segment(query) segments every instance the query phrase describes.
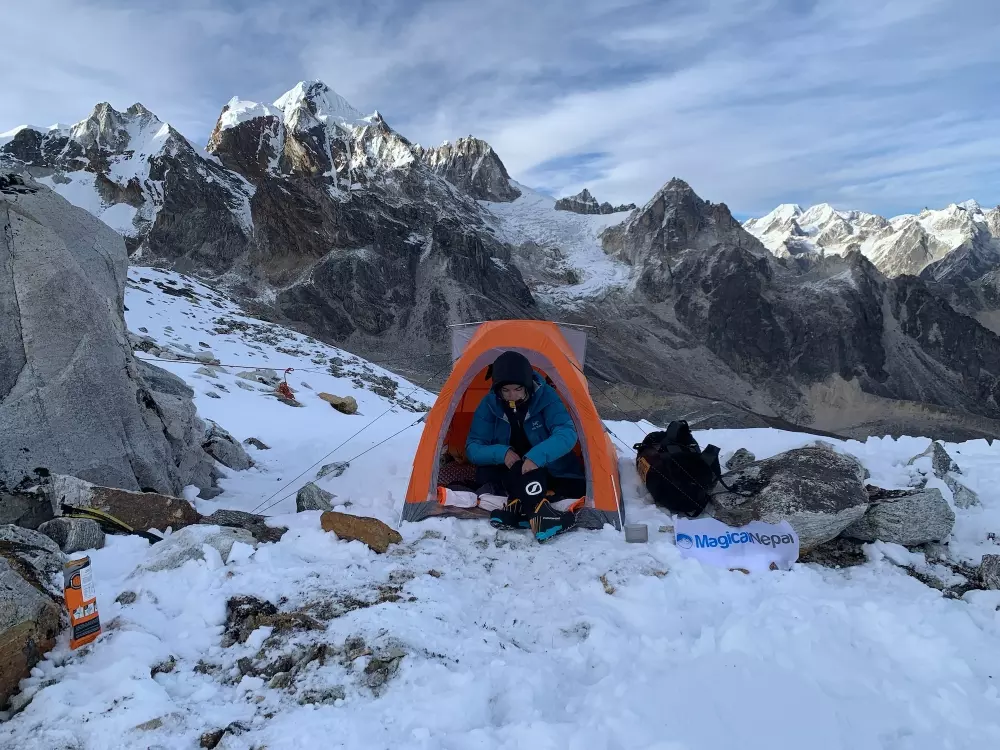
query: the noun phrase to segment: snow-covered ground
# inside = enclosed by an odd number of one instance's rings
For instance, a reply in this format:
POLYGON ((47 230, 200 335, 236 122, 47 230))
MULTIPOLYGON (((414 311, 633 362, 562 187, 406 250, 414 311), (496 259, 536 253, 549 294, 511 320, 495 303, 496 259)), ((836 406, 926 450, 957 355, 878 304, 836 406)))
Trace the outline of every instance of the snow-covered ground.
MULTIPOLYGON (((292 494, 266 511, 289 530, 279 543, 242 548, 225 564, 214 551, 177 569, 149 573, 138 568, 156 549, 138 537, 113 536, 92 558, 105 633, 95 643, 71 653, 65 635, 23 685, 32 701, 0 729, 0 746, 22 749, 196 748, 203 733, 231 726, 218 748, 253 748, 531 748, 701 750, 730 747, 883 750, 999 747, 1000 738, 1000 592, 975 591, 956 601, 918 582, 893 563, 911 554, 894 545, 869 545, 869 563, 840 571, 802 563, 789 570, 745 575, 682 558, 668 530, 670 519, 643 495, 628 448, 654 425, 607 422, 617 438, 627 520, 649 525, 648 544, 627 544, 620 532, 576 530, 538 546, 526 532, 497 532, 483 522, 439 518, 399 526, 404 541, 383 555, 321 531, 318 512, 294 513, 294 490, 315 476, 317 464, 347 460, 420 418, 403 396, 429 404, 433 396, 398 378, 396 401, 371 391, 380 369, 305 337, 244 317, 225 298, 178 274, 131 268, 126 313, 130 329, 188 356, 208 346, 226 367, 216 378, 196 374, 197 364, 158 362, 195 388, 197 409, 241 440, 256 436, 271 450, 250 449, 256 467, 221 480, 226 492, 213 500, 195 500, 203 514, 224 507, 248 510, 292 494), (223 647, 227 599, 247 594, 314 618, 316 630, 258 628, 246 642, 223 647), (287 380, 304 407, 289 407, 236 375, 235 365, 294 368, 287 380), (306 655, 292 685, 271 687, 266 665, 306 655), (317 397, 319 390, 358 398, 360 415, 343 416, 317 397), (329 373, 333 356, 345 361, 337 366, 360 375, 329 373), (165 293, 189 287, 194 297, 165 293)), ((420 428, 416 425, 362 457, 340 476, 327 475, 316 483, 337 495, 339 509, 396 524, 420 428)), ((983 506, 957 511, 952 555, 971 562, 999 549, 985 535, 1000 528, 1000 446, 975 441, 947 447, 983 506)), ((925 437, 837 443, 836 447, 861 458, 880 487, 905 487, 913 469, 906 461, 929 445, 925 437)), ((814 436, 758 429, 697 431, 697 440, 731 451, 746 446, 761 459, 815 441, 814 436)))
POLYGON ((584 299, 598 297, 613 289, 627 287, 632 276, 630 266, 605 254, 599 236, 602 231, 627 219, 630 212, 601 215, 587 215, 555 210, 555 199, 512 181, 523 194, 513 202, 478 202, 496 217, 496 226, 502 240, 518 246, 531 241, 540 247, 532 257, 546 266, 545 270, 555 274, 574 273, 575 277, 562 284, 542 283, 532 291, 545 299, 565 306, 584 299))

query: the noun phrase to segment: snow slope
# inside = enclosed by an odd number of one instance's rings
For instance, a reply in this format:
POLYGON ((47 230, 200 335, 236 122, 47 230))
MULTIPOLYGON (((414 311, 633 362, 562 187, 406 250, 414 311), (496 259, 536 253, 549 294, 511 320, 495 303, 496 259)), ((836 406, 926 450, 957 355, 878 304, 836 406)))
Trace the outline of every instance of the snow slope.
MULTIPOLYGON (((0 728, 0 746, 24 750, 197 747, 202 733, 231 726, 219 748, 531 748, 701 750, 741 747, 882 750, 997 747, 1000 737, 1000 592, 970 592, 961 600, 948 599, 904 573, 894 561, 911 560, 911 553, 892 545, 868 545, 869 563, 840 571, 799 563, 791 571, 743 575, 682 558, 668 530, 671 520, 641 493, 629 446, 655 425, 608 422, 618 441, 627 520, 649 524, 649 544, 630 545, 613 529, 571 532, 539 546, 523 532, 496 532, 483 522, 439 518, 400 526, 403 542, 383 555, 320 531, 317 512, 295 514, 291 498, 267 510, 290 529, 277 544, 239 547, 226 565, 215 551, 176 570, 149 572, 140 568, 156 551, 140 538, 116 536, 92 556, 105 633, 92 645, 70 653, 65 635, 23 684, 31 703, 0 728), (283 633, 259 627, 244 644, 221 646, 228 597, 250 594, 315 618, 318 629, 283 633), (252 667, 307 655, 291 688, 271 687, 252 667)), ((178 274, 133 267, 126 299, 129 330, 150 336, 173 357, 210 348, 228 371, 211 379, 181 361, 157 362, 183 377, 195 390, 197 407, 240 439, 257 436, 270 450, 250 449, 257 466, 223 479, 224 495, 196 503, 203 514, 220 507, 250 509, 314 477, 315 463, 350 459, 421 416, 373 391, 361 377, 385 372, 337 350, 243 315, 224 297, 178 274), (303 408, 286 406, 255 386, 240 388, 234 365, 296 368, 287 378, 303 408), (358 398, 361 416, 340 415, 314 394, 321 389, 358 398), (327 371, 332 357, 345 359, 336 376, 327 371)), ((413 427, 317 484, 336 494, 340 509, 396 523, 420 427, 413 427)), ((970 562, 997 548, 985 536, 1000 527, 1000 446, 975 441, 947 447, 984 505, 959 511, 952 554, 970 562)), ((881 487, 905 486, 913 470, 905 462, 929 445, 924 437, 837 443, 834 448, 860 457, 881 487)), ((738 447, 750 447, 760 459, 815 441, 813 436, 757 428, 696 432, 697 440, 721 446, 723 459, 738 447)), ((433 396, 417 389, 412 398, 428 402, 433 396)), ((400 398, 414 387, 399 380, 400 398)))
MULTIPOLYGON (((517 247, 530 243, 537 244, 530 251, 531 260, 540 264, 546 275, 534 280, 532 292, 546 300, 566 306, 591 298, 599 297, 617 288, 627 288, 633 275, 631 267, 606 255, 601 247, 600 232, 624 221, 631 212, 602 215, 587 215, 555 210, 555 199, 531 189, 512 180, 511 184, 521 191, 521 196, 512 202, 478 202, 492 214, 499 238, 517 247), (553 281, 551 276, 564 276, 560 281, 553 281)), ((531 262, 523 266, 529 281, 533 270, 531 262)))

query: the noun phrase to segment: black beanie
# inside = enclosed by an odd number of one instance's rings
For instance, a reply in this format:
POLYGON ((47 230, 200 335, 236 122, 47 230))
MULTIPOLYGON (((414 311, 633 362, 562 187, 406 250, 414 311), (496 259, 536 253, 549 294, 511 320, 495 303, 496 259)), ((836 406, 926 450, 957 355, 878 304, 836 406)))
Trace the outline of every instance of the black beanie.
POLYGON ((492 366, 492 380, 494 392, 499 394, 500 390, 504 385, 513 384, 524 386, 529 396, 534 392, 534 371, 528 359, 523 355, 515 351, 507 351, 497 357, 492 366))

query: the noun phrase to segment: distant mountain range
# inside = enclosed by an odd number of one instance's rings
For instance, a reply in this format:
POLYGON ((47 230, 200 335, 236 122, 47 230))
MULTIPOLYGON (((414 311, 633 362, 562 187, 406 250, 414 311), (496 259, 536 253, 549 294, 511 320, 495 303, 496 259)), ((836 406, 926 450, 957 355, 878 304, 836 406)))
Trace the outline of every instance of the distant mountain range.
POLYGON ((671 179, 644 206, 610 206, 585 191, 558 201, 512 181, 499 155, 485 142, 471 136, 430 148, 410 142, 376 112, 365 116, 322 82, 306 80, 269 104, 233 99, 224 105, 204 151, 138 103, 121 112, 104 102, 75 126, 20 127, 0 135, 0 168, 25 172, 124 234, 133 265, 158 265, 197 275, 239 297, 258 314, 390 365, 405 374, 439 383, 450 365, 449 325, 498 318, 543 318, 592 326, 586 365, 598 403, 605 415, 667 419, 682 416, 700 427, 789 425, 859 437, 871 434, 931 434, 943 438, 1000 437, 1000 308, 997 241, 1000 213, 970 203, 893 219, 817 206, 806 211, 787 205, 741 226, 724 204, 702 200, 683 179, 671 179))

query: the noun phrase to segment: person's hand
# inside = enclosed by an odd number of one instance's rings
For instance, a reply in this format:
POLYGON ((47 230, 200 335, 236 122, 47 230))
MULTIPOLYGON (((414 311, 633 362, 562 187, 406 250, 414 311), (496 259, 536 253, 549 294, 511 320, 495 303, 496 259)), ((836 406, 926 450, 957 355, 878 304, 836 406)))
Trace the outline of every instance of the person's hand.
POLYGON ((529 459, 525 459, 522 465, 522 473, 526 473, 533 470, 537 469, 539 467, 534 462, 529 459))
POLYGON ((521 460, 519 455, 514 451, 512 449, 508 449, 504 459, 504 463, 508 469, 512 468, 514 464, 521 460))

